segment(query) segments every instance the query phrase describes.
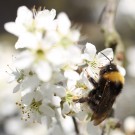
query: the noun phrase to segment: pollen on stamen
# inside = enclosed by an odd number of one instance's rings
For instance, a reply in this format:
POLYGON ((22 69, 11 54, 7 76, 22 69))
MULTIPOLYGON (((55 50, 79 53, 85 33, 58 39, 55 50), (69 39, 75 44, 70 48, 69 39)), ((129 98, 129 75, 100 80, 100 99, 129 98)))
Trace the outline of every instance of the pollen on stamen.
POLYGON ((18 106, 21 111, 21 116, 22 114, 21 120, 26 121, 30 120, 31 117, 30 116, 31 112, 32 113, 31 109, 30 109, 26 106, 25 106, 20 102, 16 102, 17 107, 18 106))
POLYGON ((40 116, 41 114, 41 113, 39 109, 39 108, 42 103, 41 101, 35 101, 35 99, 33 99, 30 105, 25 105, 22 103, 22 99, 20 102, 16 102, 16 104, 19 108, 21 111, 21 117, 22 115, 21 120, 22 120, 35 123, 36 121, 37 123, 37 121, 35 116, 37 115, 37 112, 40 116))

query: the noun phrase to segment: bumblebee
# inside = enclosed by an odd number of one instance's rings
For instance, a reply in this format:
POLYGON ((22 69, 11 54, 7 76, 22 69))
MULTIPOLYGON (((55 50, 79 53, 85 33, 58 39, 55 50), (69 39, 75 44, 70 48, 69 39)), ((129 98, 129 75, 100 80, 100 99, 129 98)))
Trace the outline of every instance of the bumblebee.
POLYGON ((89 106, 93 112, 91 119, 91 121, 94 121, 94 124, 95 126, 99 124, 108 117, 111 112, 113 104, 114 103, 116 98, 120 93, 123 87, 124 81, 124 77, 118 70, 117 66, 114 64, 109 59, 110 63, 109 64, 101 68, 99 76, 99 79, 97 83, 93 78, 89 77, 89 81, 93 84, 94 88, 92 91, 90 91, 87 97, 80 98, 77 102, 78 102, 82 103, 87 102, 89 106))

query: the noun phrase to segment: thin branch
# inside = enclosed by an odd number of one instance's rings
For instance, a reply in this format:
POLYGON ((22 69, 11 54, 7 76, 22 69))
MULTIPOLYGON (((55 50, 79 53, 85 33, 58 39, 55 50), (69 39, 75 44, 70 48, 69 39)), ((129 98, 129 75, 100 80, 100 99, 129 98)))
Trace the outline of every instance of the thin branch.
POLYGON ((72 119, 74 124, 76 135, 77 135, 81 134, 79 133, 78 124, 75 118, 76 117, 72 117, 72 119))
POLYGON ((105 133, 105 125, 102 129, 101 135, 104 135, 105 133))
POLYGON ((102 14, 101 12, 100 21, 101 29, 104 35, 105 39, 105 47, 108 47, 113 49, 115 55, 114 58, 114 62, 119 65, 123 65, 124 59, 124 45, 122 41, 120 36, 115 27, 115 19, 117 8, 119 1, 120 0, 107 0, 107 2, 104 8, 102 14))
POLYGON ((101 14, 100 19, 100 21, 99 19, 102 29, 105 30, 110 31, 110 32, 115 30, 115 25, 114 27, 116 13, 117 7, 119 0, 107 0, 107 2, 101 14))

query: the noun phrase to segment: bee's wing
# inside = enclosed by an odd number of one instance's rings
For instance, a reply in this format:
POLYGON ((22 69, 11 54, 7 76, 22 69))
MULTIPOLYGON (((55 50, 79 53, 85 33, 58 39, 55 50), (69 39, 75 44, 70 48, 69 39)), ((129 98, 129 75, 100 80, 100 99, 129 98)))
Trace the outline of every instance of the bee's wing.
POLYGON ((108 82, 106 82, 106 84, 103 89, 102 99, 101 100, 98 106, 97 105, 97 110, 95 110, 92 116, 91 120, 94 120, 94 125, 97 125, 101 123, 108 115, 111 111, 113 103, 114 103, 115 99, 115 98, 111 93, 110 87, 108 82))

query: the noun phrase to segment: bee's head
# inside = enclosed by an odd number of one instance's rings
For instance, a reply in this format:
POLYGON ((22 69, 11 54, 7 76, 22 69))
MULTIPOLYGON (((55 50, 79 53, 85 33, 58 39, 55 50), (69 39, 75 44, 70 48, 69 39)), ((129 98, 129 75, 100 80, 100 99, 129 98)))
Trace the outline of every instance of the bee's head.
POLYGON ((110 63, 107 65, 103 67, 102 68, 100 71, 100 75, 102 75, 108 72, 118 71, 117 66, 111 62, 114 60, 110 60, 106 55, 101 52, 101 54, 102 54, 108 59, 110 63))
POLYGON ((118 71, 118 70, 115 64, 111 63, 103 67, 102 68, 100 71, 100 75, 102 75, 109 72, 118 71))

